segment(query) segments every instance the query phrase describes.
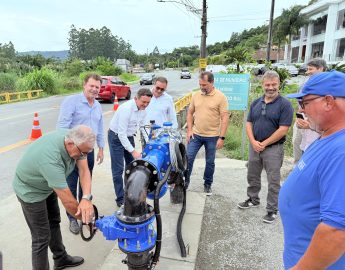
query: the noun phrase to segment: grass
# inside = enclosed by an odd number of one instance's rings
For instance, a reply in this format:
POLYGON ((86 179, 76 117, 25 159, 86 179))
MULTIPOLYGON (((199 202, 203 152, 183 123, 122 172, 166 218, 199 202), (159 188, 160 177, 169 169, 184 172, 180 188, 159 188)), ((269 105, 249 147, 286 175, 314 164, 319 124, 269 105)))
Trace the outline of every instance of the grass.
POLYGON ((129 83, 135 82, 139 80, 140 79, 139 76, 138 76, 134 74, 128 73, 124 73, 119 76, 124 82, 129 83))

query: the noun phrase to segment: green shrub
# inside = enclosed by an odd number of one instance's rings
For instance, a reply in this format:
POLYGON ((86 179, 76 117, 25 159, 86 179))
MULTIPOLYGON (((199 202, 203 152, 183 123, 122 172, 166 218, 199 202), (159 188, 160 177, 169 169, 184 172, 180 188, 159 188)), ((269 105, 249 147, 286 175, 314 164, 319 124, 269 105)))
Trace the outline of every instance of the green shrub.
POLYGON ((111 62, 105 62, 97 66, 97 71, 104 76, 109 76, 120 75, 122 72, 121 68, 120 71, 118 70, 119 68, 114 66, 111 62))
POLYGON ((60 87, 64 89, 69 90, 81 89, 82 87, 82 83, 81 79, 77 76, 73 76, 75 77, 61 77, 60 80, 60 87))
POLYGON ((24 91, 41 89, 48 94, 56 94, 58 93, 57 82, 57 73, 52 70, 44 68, 40 70, 36 69, 29 73, 24 76, 22 80, 20 80, 17 84, 21 91, 24 91))
POLYGON ((16 74, 10 73, 0 73, 0 92, 15 92, 16 88, 16 82, 17 78, 16 74))
POLYGON ((78 59, 74 59, 65 63, 65 71, 64 71, 67 76, 77 76, 85 70, 85 67, 83 63, 78 59))

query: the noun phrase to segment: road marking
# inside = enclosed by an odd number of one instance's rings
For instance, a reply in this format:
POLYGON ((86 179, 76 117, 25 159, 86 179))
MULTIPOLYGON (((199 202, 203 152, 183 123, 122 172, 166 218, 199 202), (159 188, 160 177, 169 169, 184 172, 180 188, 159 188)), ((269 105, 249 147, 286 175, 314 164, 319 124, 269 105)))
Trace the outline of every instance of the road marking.
POLYGON ((32 142, 33 141, 29 139, 25 139, 27 140, 20 141, 14 144, 13 144, 3 147, 0 148, 0 154, 3 153, 4 153, 19 147, 22 146, 23 146, 32 142))
MULTIPOLYGON (((34 115, 34 112, 30 112, 31 113, 26 113, 22 114, 9 117, 5 118, 0 118, 0 121, 7 120, 9 120, 17 118, 22 118, 23 116, 34 115)), ((55 107, 54 105, 54 107, 46 109, 39 110, 35 111, 35 112, 40 113, 53 110, 57 109, 59 107, 55 107)))
MULTIPOLYGON (((0 154, 3 153, 7 152, 19 147, 29 144, 34 141, 27 139, 26 140, 20 141, 16 143, 3 147, 0 147, 0 154)), ((113 113, 113 110, 109 110, 111 111, 104 112, 103 115, 104 116, 109 115, 113 113)), ((51 131, 49 131, 45 133, 49 133, 51 131)), ((0 119, 0 120, 4 120, 5 119, 0 119)))

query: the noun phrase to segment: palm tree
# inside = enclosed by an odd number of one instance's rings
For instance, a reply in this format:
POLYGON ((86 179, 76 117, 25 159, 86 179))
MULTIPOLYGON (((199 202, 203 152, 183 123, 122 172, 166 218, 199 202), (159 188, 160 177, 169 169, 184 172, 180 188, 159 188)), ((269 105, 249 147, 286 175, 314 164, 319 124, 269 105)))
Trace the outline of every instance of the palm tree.
POLYGON ((236 63, 237 73, 240 73, 240 64, 245 63, 251 62, 252 59, 250 51, 246 48, 241 46, 236 46, 236 47, 225 52, 225 64, 229 64, 236 63))
POLYGON ((300 5, 296 5, 288 9, 283 9, 280 22, 278 26, 280 36, 283 35, 288 36, 288 61, 290 64, 290 55, 292 36, 294 35, 298 35, 301 27, 309 23, 309 20, 299 14, 301 10, 301 9, 305 7, 300 5))

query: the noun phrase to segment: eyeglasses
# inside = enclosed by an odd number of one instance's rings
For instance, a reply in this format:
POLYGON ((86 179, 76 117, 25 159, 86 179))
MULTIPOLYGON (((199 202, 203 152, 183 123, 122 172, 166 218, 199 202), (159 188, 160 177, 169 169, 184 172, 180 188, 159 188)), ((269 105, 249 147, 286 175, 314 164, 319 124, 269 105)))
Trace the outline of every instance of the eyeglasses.
POLYGON ((90 152, 82 152, 80 148, 75 144, 76 148, 79 150, 80 154, 80 158, 85 158, 88 154, 90 152))
POLYGON ((161 88, 157 86, 155 86, 155 89, 159 91, 163 92, 167 89, 164 88, 161 88))
POLYGON ((263 103, 261 109, 261 115, 264 116, 266 115, 266 103, 263 103))
POLYGON ((298 99, 299 106, 303 109, 305 109, 305 106, 309 104, 308 103, 314 100, 325 97, 323 96, 319 96, 315 97, 307 99, 298 99))

